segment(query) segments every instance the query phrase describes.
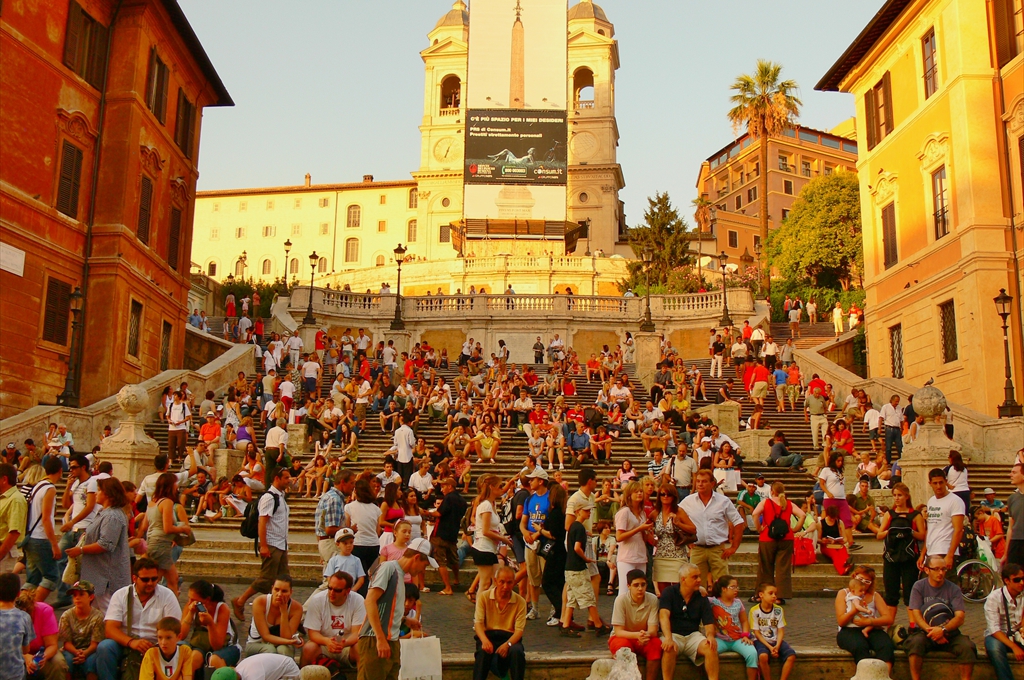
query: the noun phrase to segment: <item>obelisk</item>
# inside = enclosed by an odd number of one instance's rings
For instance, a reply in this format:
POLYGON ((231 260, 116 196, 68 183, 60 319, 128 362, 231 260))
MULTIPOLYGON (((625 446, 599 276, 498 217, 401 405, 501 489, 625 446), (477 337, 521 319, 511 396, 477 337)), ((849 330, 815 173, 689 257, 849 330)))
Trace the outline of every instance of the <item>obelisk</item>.
POLYGON ((510 76, 510 88, 509 107, 513 109, 522 109, 525 105, 525 80, 524 76, 525 66, 524 29, 521 19, 521 6, 518 0, 515 7, 516 17, 512 29, 510 76))

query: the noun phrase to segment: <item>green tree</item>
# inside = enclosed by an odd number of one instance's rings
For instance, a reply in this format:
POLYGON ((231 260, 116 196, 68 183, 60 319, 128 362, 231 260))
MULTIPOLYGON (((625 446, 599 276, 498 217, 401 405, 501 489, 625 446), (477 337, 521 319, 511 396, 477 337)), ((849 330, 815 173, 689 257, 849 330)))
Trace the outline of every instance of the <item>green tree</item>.
POLYGON ((650 278, 652 288, 666 284, 673 269, 689 263, 688 245, 690 236, 687 232, 687 224, 672 205, 668 193, 656 193, 653 198, 648 197, 648 206, 644 214, 644 224, 628 229, 628 241, 637 259, 628 263, 629 278, 619 284, 622 291, 646 285, 646 275, 644 271, 643 255, 645 250, 649 250, 652 255, 650 278))
MULTIPOLYGON (((781 80, 782 65, 765 60, 758 60, 754 74, 738 76, 731 88, 735 93, 729 98, 733 106, 727 114, 735 130, 745 127, 752 138, 762 141, 759 146, 760 166, 760 185, 759 192, 762 202, 759 212, 762 242, 766 242, 768 237, 769 208, 767 204, 768 194, 768 139, 782 134, 784 130, 795 126, 802 102, 794 94, 798 87, 794 80, 781 80)), ((767 286, 767 268, 763 285, 767 286)))
POLYGON ((821 287, 840 287, 843 291, 862 286, 863 248, 858 178, 854 173, 840 171, 831 175, 821 176, 812 180, 801 190, 786 220, 769 235, 766 245, 767 258, 785 280, 821 287))

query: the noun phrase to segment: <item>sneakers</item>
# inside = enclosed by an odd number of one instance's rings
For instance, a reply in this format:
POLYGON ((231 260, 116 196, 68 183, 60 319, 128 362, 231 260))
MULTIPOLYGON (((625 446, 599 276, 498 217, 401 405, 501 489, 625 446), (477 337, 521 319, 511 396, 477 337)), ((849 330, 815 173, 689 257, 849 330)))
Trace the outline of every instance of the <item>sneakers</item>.
POLYGON ((557 615, 556 614, 554 606, 551 606, 549 613, 549 618, 553 618, 557 615))
POLYGON ((529 606, 526 616, 527 620, 536 620, 538 617, 536 609, 534 606, 529 606))
POLYGON ((560 625, 560 621, 556 616, 551 616, 546 622, 547 627, 555 627, 560 625))

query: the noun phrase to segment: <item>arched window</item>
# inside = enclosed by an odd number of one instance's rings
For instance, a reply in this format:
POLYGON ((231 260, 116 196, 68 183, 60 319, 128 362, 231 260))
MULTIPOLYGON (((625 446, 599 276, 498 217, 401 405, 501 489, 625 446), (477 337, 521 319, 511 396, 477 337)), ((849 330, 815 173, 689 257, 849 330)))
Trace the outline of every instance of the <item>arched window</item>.
POLYGON ((320 257, 318 263, 318 272, 323 273, 327 272, 327 257, 320 257))
POLYGON ((579 69, 574 73, 573 80, 574 104, 576 109, 590 109, 594 108, 594 79, 593 72, 588 68, 584 67, 579 69))
POLYGON ((298 258, 292 258, 290 262, 289 271, 292 274, 297 274, 299 270, 298 258))
POLYGON ((268 259, 264 259, 262 262, 262 274, 267 275, 271 274, 271 261, 268 259))
POLYGON ((416 242, 417 238, 417 219, 413 219, 408 222, 407 231, 407 240, 410 244, 416 242))
POLYGON ((375 260, 375 264, 377 267, 381 267, 385 266, 386 261, 384 255, 377 255, 375 260))
POLYGON ((346 224, 347 228, 359 228, 361 225, 361 209, 359 205, 350 205, 347 209, 347 217, 346 224))
POLYGON ((359 240, 356 238, 348 238, 345 243, 345 262, 359 262, 359 240))
POLYGON ((217 274, 217 263, 214 261, 210 261, 207 266, 207 275, 214 278, 217 274))
POLYGON ((457 115, 461 104, 461 81, 459 77, 455 75, 449 75, 442 80, 441 87, 441 115, 457 115))
POLYGON ((408 201, 408 209, 414 209, 418 208, 418 190, 414 188, 409 190, 408 201))
POLYGON ((242 277, 244 274, 244 265, 240 258, 239 260, 236 260, 234 276, 237 277, 242 277))

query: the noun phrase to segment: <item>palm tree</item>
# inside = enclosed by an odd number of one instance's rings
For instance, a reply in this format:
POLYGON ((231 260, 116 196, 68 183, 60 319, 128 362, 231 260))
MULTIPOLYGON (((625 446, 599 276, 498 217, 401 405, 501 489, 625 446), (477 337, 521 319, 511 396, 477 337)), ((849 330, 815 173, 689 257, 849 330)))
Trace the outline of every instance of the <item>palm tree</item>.
POLYGON ((698 280, 703 286, 702 265, 703 248, 702 243, 704 234, 710 232, 711 214, 711 210, 714 205, 712 201, 708 198, 706 194, 702 194, 697 198, 693 199, 690 204, 695 208, 694 217, 697 226, 698 254, 697 258, 698 264, 698 280))
MULTIPOLYGON (((729 98, 734 107, 728 111, 728 117, 736 131, 745 126, 748 134, 759 141, 760 171, 760 194, 762 201, 760 211, 761 244, 766 243, 768 234, 768 141, 771 137, 781 135, 785 129, 795 127, 802 101, 793 94, 799 88, 794 80, 780 80, 782 65, 765 60, 758 60, 754 75, 743 74, 739 76, 730 88, 736 93, 729 98)), ((767 289, 768 270, 766 266, 763 284, 767 289)))

